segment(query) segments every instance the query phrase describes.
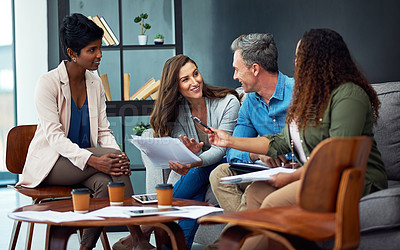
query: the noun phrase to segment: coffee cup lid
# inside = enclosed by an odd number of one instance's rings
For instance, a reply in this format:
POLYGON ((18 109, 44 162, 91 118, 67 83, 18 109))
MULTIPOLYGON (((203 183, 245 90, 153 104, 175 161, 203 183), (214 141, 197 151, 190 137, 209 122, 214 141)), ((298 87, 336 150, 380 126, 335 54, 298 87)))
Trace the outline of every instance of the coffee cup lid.
POLYGON ((156 189, 173 189, 173 185, 171 184, 157 184, 156 187, 156 189))
POLYGON ((122 182, 109 182, 108 185, 110 187, 119 187, 124 186, 126 185, 122 182))
POLYGON ((73 189, 71 192, 71 194, 90 194, 90 190, 87 188, 76 188, 78 189, 73 189))

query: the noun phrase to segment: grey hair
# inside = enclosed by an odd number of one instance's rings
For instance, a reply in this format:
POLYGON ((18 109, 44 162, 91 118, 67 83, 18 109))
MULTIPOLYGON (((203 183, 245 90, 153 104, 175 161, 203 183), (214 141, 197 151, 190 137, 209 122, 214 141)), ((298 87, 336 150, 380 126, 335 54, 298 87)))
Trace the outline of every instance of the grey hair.
POLYGON ((250 34, 245 34, 240 36, 233 41, 231 45, 231 50, 234 52, 241 49, 241 55, 245 64, 249 67, 254 63, 258 64, 263 68, 268 71, 272 73, 278 73, 278 53, 276 45, 272 34, 266 33, 252 33, 250 34))

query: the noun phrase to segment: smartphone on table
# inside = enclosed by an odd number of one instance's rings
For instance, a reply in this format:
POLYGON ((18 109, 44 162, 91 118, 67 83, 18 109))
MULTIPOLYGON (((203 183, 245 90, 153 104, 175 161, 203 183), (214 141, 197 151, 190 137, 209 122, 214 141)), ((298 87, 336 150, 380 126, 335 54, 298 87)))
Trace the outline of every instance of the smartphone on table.
POLYGON ((149 194, 144 194, 132 195, 133 198, 143 204, 157 203, 157 197, 156 193, 153 193, 149 194))
POLYGON ((142 216, 161 215, 165 215, 167 214, 177 212, 182 210, 176 207, 171 207, 169 208, 156 208, 146 209, 134 210, 126 211, 126 215, 127 214, 133 217, 134 216, 142 216))

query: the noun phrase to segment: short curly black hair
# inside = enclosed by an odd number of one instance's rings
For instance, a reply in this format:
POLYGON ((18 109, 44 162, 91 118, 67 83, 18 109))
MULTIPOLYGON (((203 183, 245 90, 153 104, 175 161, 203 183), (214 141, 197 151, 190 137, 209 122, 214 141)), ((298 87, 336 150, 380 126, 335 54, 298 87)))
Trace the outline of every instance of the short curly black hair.
POLYGON ((68 47, 79 55, 80 55, 81 49, 85 47, 90 43, 97 40, 102 39, 104 32, 101 28, 96 25, 93 21, 89 19, 85 16, 79 13, 75 13, 65 17, 62 24, 60 28, 60 43, 64 54, 67 56, 68 60, 71 60, 67 52, 68 47))

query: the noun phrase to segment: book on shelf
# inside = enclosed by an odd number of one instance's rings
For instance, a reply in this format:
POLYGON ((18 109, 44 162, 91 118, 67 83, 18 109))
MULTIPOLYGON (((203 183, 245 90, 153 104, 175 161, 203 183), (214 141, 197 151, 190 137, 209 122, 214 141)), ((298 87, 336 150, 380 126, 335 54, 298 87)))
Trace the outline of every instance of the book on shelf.
POLYGON ((150 97, 152 100, 156 100, 158 97, 159 90, 155 91, 152 95, 151 93, 150 97))
POLYGON ((129 100, 129 96, 130 82, 130 73, 124 73, 123 78, 124 95, 124 99, 125 101, 129 100))
POLYGON ((145 99, 155 92, 158 88, 160 85, 160 80, 157 81, 152 78, 149 80, 141 87, 128 99, 133 100, 137 99, 138 100, 145 99))
POLYGON ((109 83, 108 79, 107 74, 101 74, 100 77, 102 81, 102 83, 105 93, 107 101, 112 101, 110 89, 109 83))
POLYGON ((108 24, 103 16, 101 17, 100 18, 100 19, 107 31, 108 32, 115 43, 115 45, 119 45, 119 42, 117 38, 112 30, 108 24))
MULTIPOLYGON (((103 34, 102 40, 105 45, 108 46, 110 45, 108 41, 106 39, 104 35, 103 34)), ((100 27, 101 29, 102 27, 97 23, 96 22, 91 16, 88 16, 88 20, 89 19, 96 23, 96 25, 100 27)))
POLYGON ((139 93, 139 94, 136 98, 139 100, 144 100, 146 99, 152 94, 156 91, 158 90, 160 84, 160 80, 158 80, 149 85, 139 93))
POLYGON ((111 36, 108 32, 106 28, 101 21, 98 15, 91 17, 88 18, 91 19, 97 25, 101 28, 102 28, 104 32, 103 39, 104 37, 103 41, 106 40, 105 44, 108 46, 110 45, 114 45, 116 44, 112 37, 111 36))

